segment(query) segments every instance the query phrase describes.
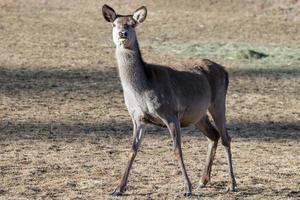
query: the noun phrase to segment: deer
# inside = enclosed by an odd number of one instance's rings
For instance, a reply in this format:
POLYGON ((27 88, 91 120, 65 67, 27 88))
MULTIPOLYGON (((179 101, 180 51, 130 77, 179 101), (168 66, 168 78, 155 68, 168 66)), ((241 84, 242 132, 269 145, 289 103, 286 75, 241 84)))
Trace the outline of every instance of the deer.
POLYGON ((189 65, 183 65, 179 67, 157 65, 147 63, 143 60, 139 46, 135 29, 140 24, 145 21, 147 14, 147 10, 145 6, 139 8, 129 15, 121 15, 116 13, 114 9, 105 4, 102 8, 102 12, 104 19, 112 25, 112 37, 116 48, 115 52, 120 80, 123 90, 125 104, 133 123, 133 139, 130 154, 127 165, 118 185, 111 194, 114 196, 122 195, 127 189, 128 177, 142 140, 143 135, 146 129, 149 124, 167 128, 172 138, 172 147, 175 157, 179 164, 184 181, 184 196, 192 196, 192 185, 187 173, 183 157, 181 138, 181 127, 186 127, 193 126, 200 130, 206 137, 208 141, 208 150, 203 174, 199 182, 199 187, 205 187, 210 180, 213 161, 215 156, 218 142, 220 138, 226 154, 229 178, 227 191, 237 191, 237 186, 233 170, 231 147, 231 138, 226 130, 225 105, 226 97, 229 81, 228 73, 224 67, 207 59, 200 59, 189 65))

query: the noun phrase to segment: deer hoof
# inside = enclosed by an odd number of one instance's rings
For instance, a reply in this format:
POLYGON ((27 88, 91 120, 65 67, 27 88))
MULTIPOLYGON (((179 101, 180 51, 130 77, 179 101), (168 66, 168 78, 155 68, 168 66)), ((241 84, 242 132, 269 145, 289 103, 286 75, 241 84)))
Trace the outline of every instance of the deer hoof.
POLYGON ((203 183, 199 183, 198 187, 196 188, 205 188, 206 186, 207 185, 203 183))
POLYGON ((192 192, 186 192, 185 194, 184 192, 184 197, 191 197, 192 196, 192 192))
POLYGON ((123 194, 126 190, 125 188, 123 189, 122 189, 119 187, 118 187, 110 194, 113 196, 122 196, 123 194))
POLYGON ((237 192, 237 186, 235 185, 229 185, 227 188, 227 192, 237 192))
POLYGON ((198 187, 200 188, 204 188, 210 180, 210 176, 208 175, 203 175, 201 179, 198 187))
POLYGON ((114 191, 110 194, 113 196, 122 196, 123 193, 119 191, 114 191))

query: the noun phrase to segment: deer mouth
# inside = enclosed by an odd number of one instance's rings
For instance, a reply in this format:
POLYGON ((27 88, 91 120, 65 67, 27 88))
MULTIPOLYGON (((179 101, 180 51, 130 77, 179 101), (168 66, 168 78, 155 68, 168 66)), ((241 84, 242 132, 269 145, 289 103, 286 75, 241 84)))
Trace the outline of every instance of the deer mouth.
POLYGON ((119 38, 119 42, 120 46, 126 47, 126 45, 127 47, 129 43, 129 39, 127 38, 119 38))

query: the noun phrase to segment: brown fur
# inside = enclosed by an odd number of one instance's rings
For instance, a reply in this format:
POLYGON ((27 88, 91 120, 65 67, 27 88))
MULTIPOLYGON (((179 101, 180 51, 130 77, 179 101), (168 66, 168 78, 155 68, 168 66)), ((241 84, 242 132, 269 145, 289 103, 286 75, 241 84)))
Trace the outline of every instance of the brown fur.
POLYGON ((146 7, 142 7, 136 10, 133 15, 123 16, 117 15, 113 9, 105 5, 103 7, 103 15, 105 19, 113 24, 113 38, 116 45, 116 55, 120 77, 124 93, 125 103, 133 122, 134 129, 133 133, 134 137, 132 148, 133 153, 130 157, 125 171, 118 186, 113 193, 113 195, 120 195, 125 191, 130 170, 135 157, 137 153, 146 124, 149 123, 160 126, 167 127, 173 140, 173 148, 175 157, 178 161, 185 181, 187 191, 185 195, 192 195, 192 185, 187 174, 182 153, 180 128, 194 125, 200 129, 207 137, 209 141, 209 145, 205 167, 201 182, 205 186, 210 178, 212 164, 217 146, 218 140, 220 137, 226 151, 230 181, 229 189, 233 191, 237 188, 233 172, 230 144, 230 138, 226 130, 225 105, 226 94, 228 85, 228 74, 224 67, 206 59, 202 59, 192 64, 185 65, 178 67, 171 67, 145 63, 141 55, 134 27, 145 20, 147 13, 146 7), (210 113, 215 123, 216 127, 213 126, 208 119, 207 113, 210 113))

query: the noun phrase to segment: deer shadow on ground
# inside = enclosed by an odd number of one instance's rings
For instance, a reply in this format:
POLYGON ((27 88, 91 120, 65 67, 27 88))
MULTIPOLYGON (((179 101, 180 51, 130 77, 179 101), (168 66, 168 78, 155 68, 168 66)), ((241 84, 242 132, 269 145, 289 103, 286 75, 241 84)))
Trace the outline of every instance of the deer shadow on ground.
MULTIPOLYGON (((130 121, 120 122, 112 121, 96 123, 50 123, 18 122, 2 121, 0 124, 0 133, 1 131, 0 139, 10 139, 15 140, 27 138, 27 139, 64 138, 88 137, 92 135, 98 137, 104 137, 127 138, 132 136, 132 125, 130 121)), ((268 141, 279 140, 281 141, 294 140, 300 141, 300 125, 295 123, 283 123, 265 122, 261 123, 249 122, 241 122, 239 123, 228 124, 228 129, 231 136, 236 139, 246 139, 244 140, 254 139, 268 141)), ((169 134, 167 129, 153 126, 149 126, 146 133, 153 136, 165 136, 169 134)), ((202 135, 197 129, 192 127, 182 129, 182 133, 183 137, 191 136, 196 137, 202 135)))
MULTIPOLYGON (((40 69, 4 67, 0 67, 0 92, 3 97, 14 98, 31 98, 38 97, 42 103, 44 99, 51 97, 67 99, 70 92, 74 96, 86 95, 91 96, 96 95, 101 102, 101 96, 105 95, 109 95, 113 97, 117 96, 121 98, 122 92, 116 68, 108 67, 99 69, 84 67, 73 69, 40 69)), ((0 128, 1 134, 7 138, 11 137, 16 139, 24 135, 55 133, 56 137, 73 136, 95 134, 100 137, 105 136, 108 134, 113 137, 121 137, 130 135, 132 126, 130 120, 119 122, 117 120, 103 121, 96 123, 58 123, 39 123, 21 120, 19 121, 12 121, 7 118, 2 118, 0 122, 0 128)), ((298 123, 263 121, 265 122, 253 122, 241 121, 243 122, 231 123, 228 124, 228 130, 233 137, 272 140, 300 140, 300 124, 298 123)), ((300 68, 291 67, 289 68, 274 68, 259 69, 255 68, 235 69, 231 69, 230 72, 232 78, 247 76, 258 77, 274 77, 279 79, 283 77, 300 77, 300 68)), ((159 135, 168 133, 165 129, 150 127, 149 134, 159 135)), ((198 135, 199 133, 193 129, 187 129, 182 132, 190 132, 182 135, 198 135)))

